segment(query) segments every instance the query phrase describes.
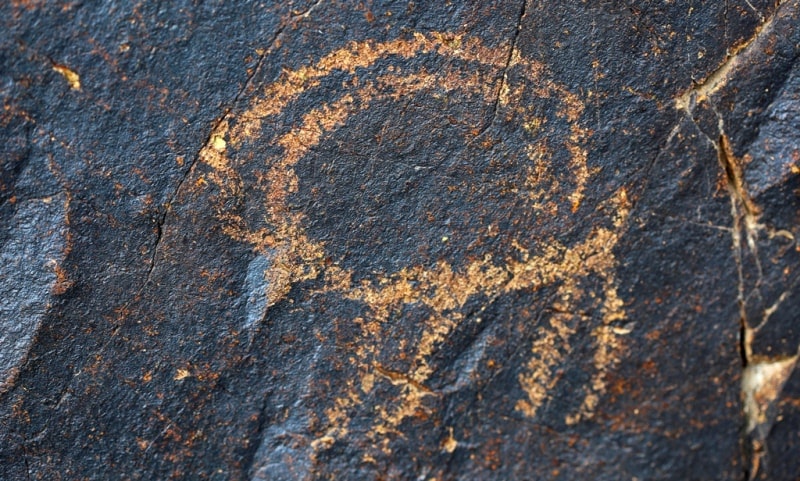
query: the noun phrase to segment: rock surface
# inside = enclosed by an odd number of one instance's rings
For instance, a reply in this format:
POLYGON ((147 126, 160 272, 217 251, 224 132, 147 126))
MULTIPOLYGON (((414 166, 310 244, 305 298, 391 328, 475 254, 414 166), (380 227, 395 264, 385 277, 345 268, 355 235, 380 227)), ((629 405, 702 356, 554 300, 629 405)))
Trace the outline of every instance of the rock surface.
POLYGON ((0 479, 21 479, 438 479, 795 479, 800 467, 800 375, 795 368, 800 342, 800 200, 800 2, 440 2, 139 2, 123 5, 13 0, 0 6, 0 330, 0 479))

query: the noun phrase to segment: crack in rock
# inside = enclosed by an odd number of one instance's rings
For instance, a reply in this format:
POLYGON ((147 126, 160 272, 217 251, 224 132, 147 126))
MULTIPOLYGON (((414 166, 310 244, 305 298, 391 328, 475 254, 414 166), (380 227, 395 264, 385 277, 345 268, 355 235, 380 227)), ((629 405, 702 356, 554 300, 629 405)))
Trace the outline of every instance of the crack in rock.
MULTIPOLYGON (((684 92, 675 99, 675 108, 684 112, 689 120, 715 149, 730 199, 732 223, 730 228, 732 245, 732 251, 738 274, 737 301, 739 307, 740 335, 739 348, 743 366, 743 372, 740 386, 746 437, 743 441, 743 458, 750 468, 745 471, 745 479, 755 479, 766 451, 766 440, 775 420, 775 404, 786 382, 797 364, 798 354, 788 357, 770 359, 754 356, 751 348, 756 334, 768 321, 771 314, 786 297, 786 293, 771 307, 764 310, 763 320, 756 326, 752 326, 748 316, 748 299, 753 291, 758 292, 764 278, 758 251, 759 234, 763 229, 770 239, 778 235, 765 225, 759 223, 760 210, 752 198, 745 182, 742 160, 735 156, 730 140, 725 131, 724 120, 712 99, 713 95, 725 86, 729 78, 752 50, 756 48, 771 29, 774 21, 779 15, 783 2, 780 2, 772 16, 761 24, 751 38, 729 53, 721 65, 707 76, 703 81, 684 92), (705 132, 694 116, 694 109, 703 102, 717 117, 716 135, 705 132), (756 284, 749 293, 745 278, 745 252, 752 255, 757 273, 756 284)), ((793 237, 789 232, 779 231, 782 236, 793 237)))
POLYGON ((745 42, 729 51, 719 67, 713 71, 703 80, 685 91, 675 99, 676 109, 690 111, 696 103, 706 100, 715 92, 724 86, 730 73, 739 65, 739 61, 769 32, 785 0, 781 0, 776 7, 774 13, 757 27, 753 36, 745 42))

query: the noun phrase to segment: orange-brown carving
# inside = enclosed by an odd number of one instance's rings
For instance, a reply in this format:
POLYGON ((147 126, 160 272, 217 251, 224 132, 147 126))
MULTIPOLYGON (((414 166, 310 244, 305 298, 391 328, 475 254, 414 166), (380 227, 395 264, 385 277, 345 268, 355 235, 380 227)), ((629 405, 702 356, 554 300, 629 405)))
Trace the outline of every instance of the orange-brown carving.
MULTIPOLYGON (((580 208, 591 175, 585 143, 591 132, 580 125, 583 107, 580 97, 547 77, 545 67, 514 52, 507 66, 507 51, 484 47, 479 40, 441 33, 430 33, 386 42, 355 42, 322 58, 313 65, 285 72, 277 82, 268 85, 245 113, 224 120, 201 153, 201 160, 214 170, 205 177, 218 188, 222 197, 239 195, 243 182, 237 173, 236 148, 246 142, 266 142, 282 149, 278 157, 262 159, 267 170, 261 183, 268 228, 252 229, 244 219, 219 207, 217 214, 227 234, 259 251, 270 251, 273 266, 267 271, 269 307, 280 301, 297 281, 323 279, 324 291, 365 304, 369 316, 352 320, 361 330, 350 362, 360 375, 327 409, 324 433, 311 444, 317 451, 348 435, 350 422, 362 400, 382 382, 399 388, 402 394, 372 413, 372 428, 368 434, 384 452, 390 452, 389 433, 400 433, 402 421, 419 411, 426 397, 441 395, 426 385, 434 371, 428 359, 465 318, 461 310, 469 299, 480 294, 490 299, 507 293, 558 284, 558 297, 551 316, 539 327, 529 360, 518 379, 525 396, 516 403, 516 410, 533 418, 559 380, 554 368, 569 355, 576 325, 585 319, 573 319, 576 303, 588 300, 602 315, 603 322, 591 331, 595 344, 594 375, 579 409, 565 421, 572 423, 591 418, 606 388, 605 373, 620 361, 625 331, 614 324, 626 315, 616 290, 614 247, 624 229, 629 206, 623 189, 597 207, 614 214, 579 243, 567 246, 553 238, 542 239, 540 252, 530 252, 518 242, 518 253, 497 252, 459 267, 444 259, 432 266, 413 265, 359 282, 353 282, 353 273, 339 266, 337 260, 326 263, 326 245, 311 238, 306 230, 306 214, 291 207, 289 199, 300 187, 296 164, 332 132, 344 126, 348 118, 375 103, 400 100, 434 84, 448 91, 459 91, 524 116, 526 154, 531 163, 525 185, 533 207, 546 215, 568 215, 580 208), (408 303, 423 305, 432 312, 415 344, 398 347, 411 362, 409 372, 395 372, 377 362, 388 317, 408 303), (312 108, 293 129, 270 138, 262 138, 263 125, 308 90, 318 88, 322 79, 335 71, 350 74, 352 81, 326 96, 330 101, 312 108), (373 78, 356 77, 356 72, 391 56, 409 58, 418 55, 435 55, 480 64, 483 68, 472 74, 446 67, 433 72, 423 70, 408 72, 390 68, 373 78), (534 97, 559 104, 557 116, 571 126, 561 145, 548 145, 535 139, 544 122, 520 100, 534 97), (553 149, 564 149, 568 156, 567 176, 554 174, 549 161, 553 149), (591 276, 602 281, 602 292, 586 292, 580 281, 591 276), (518 85, 509 85, 506 73, 513 68, 525 79, 518 85), (552 199, 566 196, 569 206, 566 210, 552 199)), ((488 238, 493 226, 483 226, 488 238)))

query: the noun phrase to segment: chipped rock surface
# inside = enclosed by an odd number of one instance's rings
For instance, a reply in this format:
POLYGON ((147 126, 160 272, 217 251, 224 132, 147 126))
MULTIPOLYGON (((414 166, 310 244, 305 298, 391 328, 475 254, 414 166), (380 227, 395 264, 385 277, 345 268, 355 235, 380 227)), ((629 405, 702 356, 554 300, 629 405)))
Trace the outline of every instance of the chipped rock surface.
POLYGON ((700 2, 170 2, 90 3, 15 1, 0 6, 0 480, 16 480, 571 479, 795 479, 800 469, 800 374, 796 369, 800 336, 800 1, 700 2))

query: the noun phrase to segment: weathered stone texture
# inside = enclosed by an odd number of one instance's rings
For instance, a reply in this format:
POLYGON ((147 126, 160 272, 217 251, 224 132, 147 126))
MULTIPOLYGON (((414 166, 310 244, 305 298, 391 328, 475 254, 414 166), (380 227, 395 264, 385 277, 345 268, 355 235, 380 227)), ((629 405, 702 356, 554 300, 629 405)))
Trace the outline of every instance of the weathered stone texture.
POLYGON ((800 1, 744 2, 212 2, 132 3, 11 1, 0 6, 0 422, 0 479, 764 479, 796 479, 800 446, 800 379, 795 369, 800 341, 800 247, 800 1))

